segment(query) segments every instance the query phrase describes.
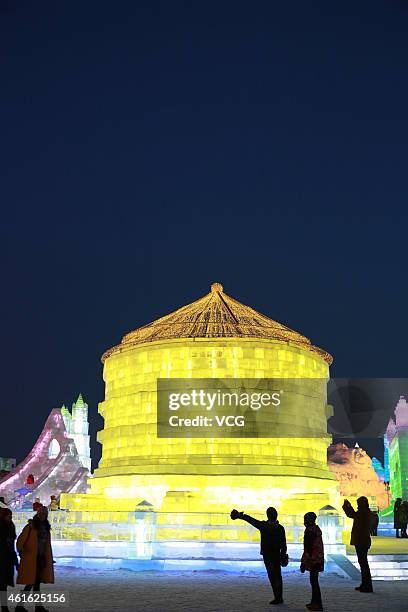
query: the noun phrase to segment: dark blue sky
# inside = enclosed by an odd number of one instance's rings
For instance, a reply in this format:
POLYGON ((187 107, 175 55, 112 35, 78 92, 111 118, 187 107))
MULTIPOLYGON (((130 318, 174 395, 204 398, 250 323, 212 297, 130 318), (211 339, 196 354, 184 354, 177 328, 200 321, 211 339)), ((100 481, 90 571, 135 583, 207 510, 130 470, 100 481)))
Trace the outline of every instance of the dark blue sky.
POLYGON ((0 301, 2 365, 0 456, 25 456, 51 408, 73 400, 81 389, 91 407, 93 432, 103 425, 95 410, 103 397, 101 354, 127 332, 206 293, 212 281, 221 281, 229 294, 301 332, 334 355, 334 376, 406 376, 408 65, 408 10, 405 2, 158 2, 0 1, 0 168, 2 297, 0 301))

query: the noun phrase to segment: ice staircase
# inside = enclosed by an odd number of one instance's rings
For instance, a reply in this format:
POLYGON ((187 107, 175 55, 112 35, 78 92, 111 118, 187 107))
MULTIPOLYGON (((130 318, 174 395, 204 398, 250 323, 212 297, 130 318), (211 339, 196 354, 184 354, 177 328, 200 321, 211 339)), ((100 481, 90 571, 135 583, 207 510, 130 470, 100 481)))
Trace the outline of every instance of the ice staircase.
MULTIPOLYGON (((369 563, 373 580, 408 580, 408 554, 390 554, 378 555, 374 554, 368 556, 369 563)), ((346 555, 355 568, 359 568, 357 557, 357 555, 346 555)))

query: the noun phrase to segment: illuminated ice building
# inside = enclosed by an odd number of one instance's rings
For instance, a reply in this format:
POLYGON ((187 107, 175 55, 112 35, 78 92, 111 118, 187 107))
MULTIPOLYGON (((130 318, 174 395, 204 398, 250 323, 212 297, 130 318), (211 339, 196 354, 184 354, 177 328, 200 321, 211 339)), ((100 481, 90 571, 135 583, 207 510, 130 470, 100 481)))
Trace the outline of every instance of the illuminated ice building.
MULTIPOLYGON (((327 403, 326 392, 331 356, 311 343, 309 339, 228 296, 219 283, 213 283, 210 293, 170 314, 125 335, 120 343, 103 354, 105 397, 98 410, 104 419, 104 429, 97 435, 102 447, 102 458, 89 483, 88 493, 62 495, 61 507, 86 513, 90 520, 97 520, 105 512, 122 511, 123 515, 146 503, 158 513, 225 513, 236 507, 255 512, 263 511, 268 505, 274 505, 284 514, 303 514, 305 510, 317 512, 327 505, 338 507, 339 495, 336 481, 327 466, 327 448, 331 441, 327 431, 327 419, 332 415, 327 403), (286 378, 295 381, 295 402, 290 422, 290 436, 273 438, 157 438, 156 387, 158 378, 286 378)), ((279 417, 288 432, 288 416, 283 413, 279 417)))
POLYGON ((394 500, 399 497, 404 499, 408 499, 408 403, 405 397, 401 396, 394 411, 395 419, 391 417, 388 424, 386 432, 384 445, 385 469, 389 471, 392 499, 394 500))
POLYGON ((83 492, 87 491, 87 480, 91 469, 90 444, 88 430, 88 407, 80 393, 76 402, 72 403, 72 413, 65 406, 53 409, 47 419, 40 435, 28 455, 16 467, 15 462, 12 468, 0 478, 0 494, 13 509, 30 508, 36 498, 46 505, 50 504, 50 496, 54 495, 59 498, 61 491, 73 493, 83 492))

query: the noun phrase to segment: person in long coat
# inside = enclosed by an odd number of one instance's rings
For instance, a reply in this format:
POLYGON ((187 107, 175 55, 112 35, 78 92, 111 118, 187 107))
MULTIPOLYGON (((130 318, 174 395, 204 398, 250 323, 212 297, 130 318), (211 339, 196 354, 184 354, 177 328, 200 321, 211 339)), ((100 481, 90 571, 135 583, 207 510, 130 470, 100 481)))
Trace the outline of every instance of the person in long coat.
POLYGON ((312 596, 310 604, 305 605, 311 611, 322 611, 323 609, 321 594, 319 583, 319 572, 324 571, 324 548, 321 529, 316 523, 317 515, 313 512, 309 512, 304 515, 304 523, 305 527, 304 538, 304 551, 302 556, 300 569, 303 574, 307 570, 310 574, 310 582, 312 589, 312 596))
MULTIPOLYGON (((17 540, 17 547, 20 557, 20 561, 17 579, 17 584, 22 584, 26 585, 23 591, 40 591, 40 583, 54 583, 53 557, 51 543, 50 525, 48 521, 48 511, 46 507, 42 506, 37 512, 33 519, 30 519, 17 540)), ((39 612, 46 610, 41 606, 36 606, 36 610, 39 612)), ((23 607, 17 607, 15 612, 22 612, 23 607)))
POLYGON ((394 516, 394 528, 396 531, 396 537, 399 538, 401 537, 401 529, 403 529, 402 518, 402 510, 401 508, 402 504, 402 500, 401 498, 397 498, 394 504, 394 508, 393 512, 394 516))
POLYGON ((0 590, 1 608, 2 612, 8 612, 7 599, 7 586, 14 587, 14 575, 15 569, 18 565, 17 556, 15 550, 15 546, 16 532, 14 524, 12 520, 12 512, 7 508, 0 508, 0 590))
POLYGON ((350 502, 346 499, 343 505, 343 510, 348 517, 353 519, 353 525, 351 533, 351 539, 350 544, 355 547, 358 561, 361 571, 361 585, 355 588, 358 591, 368 593, 373 591, 371 575, 368 560, 368 551, 371 546, 370 527, 370 515, 371 513, 367 497, 363 496, 357 499, 357 512, 352 506, 350 502))

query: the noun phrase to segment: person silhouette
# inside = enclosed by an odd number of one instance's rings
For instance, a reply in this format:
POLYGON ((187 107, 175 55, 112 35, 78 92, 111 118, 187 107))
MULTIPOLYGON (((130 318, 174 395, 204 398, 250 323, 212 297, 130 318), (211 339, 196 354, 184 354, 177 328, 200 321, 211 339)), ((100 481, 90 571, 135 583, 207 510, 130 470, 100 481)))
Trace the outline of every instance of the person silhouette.
POLYGON ((400 538, 401 536, 401 530, 403 527, 401 519, 402 517, 401 507, 402 505, 402 498, 397 498, 394 504, 393 512, 394 520, 394 528, 396 531, 396 538, 400 538))
POLYGON ((378 534, 379 517, 378 510, 375 510, 370 512, 370 535, 373 536, 377 536, 378 534))
POLYGON ((319 572, 324 571, 324 547, 322 537, 322 533, 319 527, 316 523, 317 515, 313 512, 309 512, 304 515, 304 523, 305 527, 304 538, 304 551, 302 556, 300 569, 302 573, 309 570, 310 576, 310 582, 312 589, 312 596, 310 604, 305 605, 311 611, 322 611, 323 609, 321 594, 319 583, 319 572))
POLYGON ((366 593, 372 593, 373 589, 370 569, 368 561, 368 551, 371 546, 370 527, 370 517, 371 513, 367 497, 363 496, 357 499, 357 512, 352 506, 350 502, 346 499, 343 504, 343 510, 348 517, 353 519, 353 527, 352 527, 350 544, 355 547, 358 561, 361 571, 361 585, 355 588, 355 590, 366 593))
MULTIPOLYGON (((30 519, 17 539, 16 546, 20 556, 20 560, 17 578, 17 584, 26 584, 23 590, 28 596, 28 592, 33 591, 33 598, 36 593, 40 593, 40 583, 53 584, 54 580, 53 555, 51 541, 51 528, 48 518, 48 509, 42 505, 32 519, 30 519)), ((41 605, 35 605, 35 612, 47 612, 46 608, 41 605)), ((26 612, 26 608, 20 603, 15 609, 15 612, 26 612)))
POLYGON ((14 578, 15 568, 19 566, 15 549, 15 545, 16 533, 15 526, 12 520, 12 511, 6 507, 0 507, 0 600, 2 612, 8 612, 7 597, 7 590, 8 586, 14 587, 14 578))
POLYGON ((281 569, 281 563, 287 566, 287 548, 285 530, 277 519, 278 514, 275 508, 270 507, 266 510, 267 520, 265 521, 258 520, 242 512, 239 512, 235 509, 232 510, 230 515, 232 520, 240 519, 246 521, 260 531, 261 539, 261 544, 260 553, 263 557, 264 563, 273 592, 275 598, 269 603, 275 605, 283 603, 283 587, 281 569))
POLYGON ((407 538, 408 536, 407 532, 408 520, 408 501, 406 500, 402 502, 401 507, 401 514, 400 516, 402 528, 401 526, 401 538, 407 538))

